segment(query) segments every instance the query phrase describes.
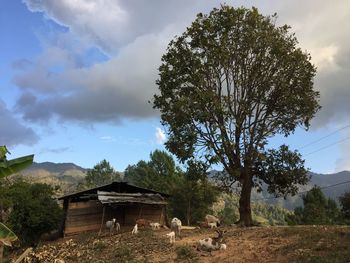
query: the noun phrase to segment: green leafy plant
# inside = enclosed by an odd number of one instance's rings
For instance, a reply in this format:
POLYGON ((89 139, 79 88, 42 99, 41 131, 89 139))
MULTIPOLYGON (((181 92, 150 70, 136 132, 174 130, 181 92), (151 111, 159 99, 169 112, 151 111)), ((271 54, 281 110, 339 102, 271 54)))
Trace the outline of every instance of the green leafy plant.
MULTIPOLYGON (((7 160, 6 156, 9 152, 6 146, 0 146, 0 179, 15 173, 27 167, 33 163, 34 155, 30 155, 17 158, 11 160, 7 160)), ((11 246, 11 243, 17 239, 17 236, 8 228, 4 224, 0 223, 0 263, 2 263, 3 251, 4 245, 11 246)))

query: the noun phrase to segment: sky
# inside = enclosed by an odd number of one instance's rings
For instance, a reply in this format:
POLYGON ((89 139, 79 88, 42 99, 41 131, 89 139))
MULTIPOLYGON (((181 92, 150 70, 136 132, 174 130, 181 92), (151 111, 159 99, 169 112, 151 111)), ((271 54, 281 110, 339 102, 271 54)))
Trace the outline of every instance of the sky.
MULTIPOLYGON (((34 153, 36 162, 72 162, 89 169, 103 159, 108 160, 116 170, 122 171, 129 165, 135 164, 140 160, 148 160, 151 151, 165 149, 166 133, 160 122, 159 114, 149 102, 157 91, 156 81, 162 55, 171 39, 183 32, 199 12, 208 13, 212 8, 220 6, 221 2, 212 0, 174 1, 166 0, 59 0, 3 0, 0 10, 0 145, 7 145, 11 153, 8 159, 34 153)), ((288 138, 280 137, 273 138, 270 142, 271 147, 286 143, 303 154, 308 168, 317 173, 331 173, 350 169, 350 2, 346 0, 329 1, 321 0, 294 0, 276 1, 272 0, 238 1, 226 1, 225 3, 234 6, 256 7, 265 15, 278 14, 277 25, 289 24, 298 39, 301 48, 310 52, 313 62, 318 68, 314 86, 320 93, 321 109, 313 120, 309 132, 299 129, 288 138)))

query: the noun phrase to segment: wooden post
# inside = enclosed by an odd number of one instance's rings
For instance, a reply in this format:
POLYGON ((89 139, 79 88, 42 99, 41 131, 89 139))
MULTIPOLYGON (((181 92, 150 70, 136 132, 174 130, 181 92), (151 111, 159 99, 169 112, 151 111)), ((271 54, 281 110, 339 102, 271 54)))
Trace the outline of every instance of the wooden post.
POLYGON ((98 235, 99 237, 102 231, 102 228, 104 223, 105 209, 105 205, 103 205, 103 211, 101 224, 100 229, 98 235))

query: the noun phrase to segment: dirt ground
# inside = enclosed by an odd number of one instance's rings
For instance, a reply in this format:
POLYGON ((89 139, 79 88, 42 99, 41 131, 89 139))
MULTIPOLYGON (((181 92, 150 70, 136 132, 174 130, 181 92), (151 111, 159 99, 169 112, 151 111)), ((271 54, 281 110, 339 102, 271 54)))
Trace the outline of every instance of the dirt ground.
MULTIPOLYGON (((203 229, 183 230, 181 239, 176 240, 175 244, 170 244, 168 238, 164 235, 170 231, 165 229, 153 231, 149 229, 142 230, 136 235, 131 235, 131 229, 124 229, 124 233, 110 236, 106 233, 99 237, 94 232, 45 243, 37 248, 24 261, 28 263, 51 262, 57 263, 94 262, 98 263, 117 262, 142 262, 147 263, 152 262, 167 263, 165 262, 242 263, 255 262, 259 263, 276 262, 282 263, 299 262, 350 262, 350 227, 340 226, 277 227, 268 227, 240 228, 234 227, 223 227, 226 232, 224 241, 227 245, 227 250, 223 251, 204 252, 196 250, 196 244, 199 239, 216 236, 215 230, 203 229)), ((21 251, 12 255, 15 259, 21 251)))

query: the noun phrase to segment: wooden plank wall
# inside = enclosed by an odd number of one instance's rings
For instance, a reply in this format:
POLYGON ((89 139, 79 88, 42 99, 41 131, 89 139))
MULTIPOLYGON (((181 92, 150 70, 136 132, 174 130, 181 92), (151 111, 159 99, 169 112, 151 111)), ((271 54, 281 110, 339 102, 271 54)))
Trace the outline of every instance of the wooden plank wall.
POLYGON ((80 232, 92 230, 99 230, 101 225, 102 213, 103 207, 98 201, 94 200, 83 202, 73 202, 75 203, 69 202, 68 204, 66 216, 64 235, 68 235, 80 232))
POLYGON ((134 225, 137 219, 141 218, 146 219, 152 222, 159 222, 160 224, 164 224, 165 222, 165 211, 164 207, 166 206, 154 205, 141 204, 139 205, 135 205, 126 207, 125 210, 125 225, 134 225))
MULTIPOLYGON (((87 231, 99 231, 101 224, 103 209, 102 204, 96 200, 91 200, 89 201, 68 203, 66 217, 64 234, 65 236, 87 231)), ((114 218, 123 226, 130 226, 134 225, 137 219, 142 218, 146 219, 152 222, 158 222, 164 225, 165 221, 165 206, 153 205, 142 205, 120 206, 112 208, 106 205, 103 227, 104 229, 105 222, 114 218)))

